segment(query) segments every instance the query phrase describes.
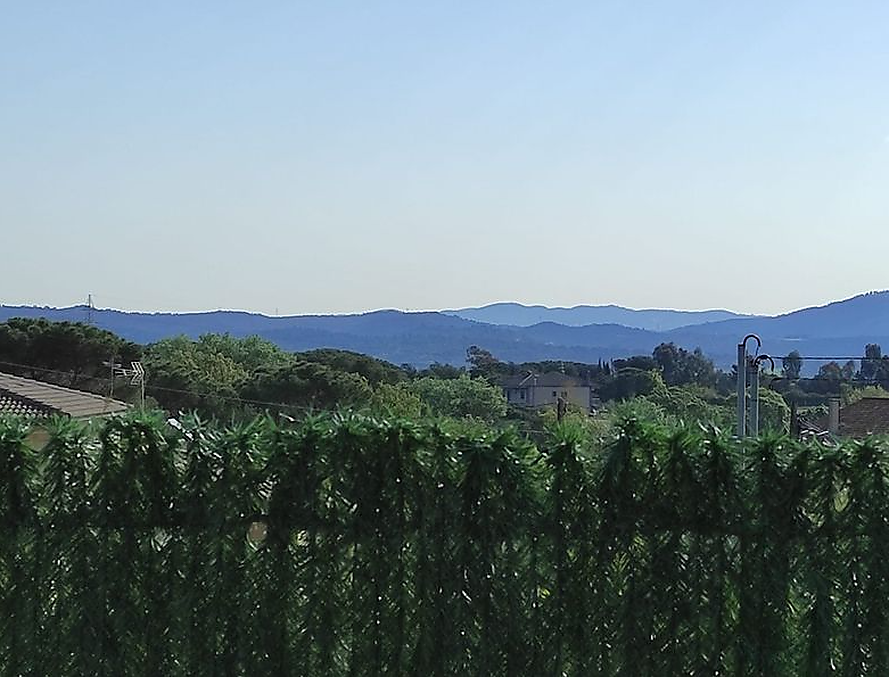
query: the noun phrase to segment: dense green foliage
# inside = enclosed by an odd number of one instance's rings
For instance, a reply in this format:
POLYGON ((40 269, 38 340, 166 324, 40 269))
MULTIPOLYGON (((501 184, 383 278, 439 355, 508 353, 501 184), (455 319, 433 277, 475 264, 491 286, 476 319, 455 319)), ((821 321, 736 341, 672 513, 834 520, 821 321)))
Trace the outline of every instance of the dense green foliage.
POLYGON ((226 335, 207 334, 194 341, 184 336, 161 340, 147 348, 145 362, 149 378, 148 391, 162 407, 172 412, 197 410, 206 415, 225 419, 248 416, 273 405, 275 410, 294 412, 309 409, 361 406, 371 398, 371 383, 397 382, 400 371, 393 365, 365 356, 338 350, 319 350, 306 353, 289 353, 258 337, 237 338, 226 335))
POLYGON ((110 333, 82 323, 54 323, 39 319, 22 318, 0 323, 0 370, 41 380, 138 402, 138 388, 128 388, 128 379, 116 379, 112 387, 111 361, 127 366, 130 361, 141 360, 147 372, 146 392, 152 402, 172 413, 196 410, 206 416, 229 420, 233 417, 248 418, 267 408, 291 412, 341 407, 362 407, 370 400, 372 386, 400 383, 407 376, 401 369, 381 360, 347 351, 326 349, 297 353, 284 351, 270 341, 255 336, 240 338, 224 334, 206 334, 195 340, 182 336, 164 339, 147 346, 131 344, 110 333))
POLYGON ((857 360, 860 367, 856 368, 856 360, 846 359, 841 365, 839 361, 817 361, 818 368, 814 376, 802 376, 803 366, 807 362, 796 350, 789 353, 783 360, 782 377, 771 382, 769 387, 782 395, 786 401, 801 406, 824 406, 831 397, 840 397, 845 401, 854 401, 869 392, 882 393, 889 389, 889 356, 884 356, 880 345, 872 343, 865 346, 862 357, 857 360))
POLYGON ((337 371, 357 374, 365 379, 370 385, 375 386, 381 383, 395 384, 402 381, 407 377, 404 370, 384 361, 365 355, 348 351, 333 349, 318 349, 295 354, 295 356, 302 361, 322 364, 337 371))
MULTIPOLYGON (((349 410, 388 416, 427 416, 480 421, 502 425, 515 424, 537 437, 550 416, 543 411, 505 404, 500 386, 505 377, 534 373, 559 372, 592 389, 594 411, 582 425, 593 435, 607 433, 626 413, 641 412, 646 419, 672 424, 703 424, 731 430, 735 424, 735 373, 718 370, 700 350, 687 350, 672 343, 662 343, 648 355, 635 355, 605 363, 585 364, 566 361, 503 362, 479 345, 467 348, 466 367, 433 363, 420 371, 349 351, 325 348, 295 353, 283 350, 270 341, 254 336, 241 338, 225 334, 206 334, 196 339, 178 336, 140 347, 89 325, 22 318, 0 324, 0 370, 140 403, 140 390, 124 378, 112 379, 111 361, 124 364, 140 358, 148 372, 145 387, 149 408, 156 406, 177 417, 189 412, 225 422, 250 420, 263 412, 294 418, 325 410, 349 410)), ((814 372, 814 366, 796 351, 783 358, 780 370, 761 374, 761 429, 783 433, 800 427, 790 425, 791 405, 800 419, 812 422, 823 417, 829 398, 840 397, 847 404, 868 393, 884 394, 889 386, 889 359, 878 344, 867 344, 856 371, 856 361, 820 361, 814 378, 801 375, 814 372)))
POLYGON ((662 343, 653 350, 653 357, 661 372, 665 383, 669 386, 691 384, 706 386, 716 384, 716 372, 712 361, 705 357, 699 348, 690 352, 672 343, 662 343))
POLYGON ((507 402, 500 388, 492 385, 482 378, 472 378, 465 373, 453 378, 440 378, 425 376, 394 385, 384 383, 377 386, 366 409, 377 414, 407 418, 438 417, 457 419, 470 419, 490 423, 503 419, 507 413, 507 402))
MULTIPOLYGON (((549 372, 559 372, 591 382, 606 376, 611 372, 610 366, 600 361, 596 364, 590 364, 559 360, 548 360, 517 363, 500 361, 490 352, 478 346, 470 346, 467 350, 466 360, 469 365, 469 371, 471 376, 496 380, 504 376, 513 376, 531 371, 540 373, 549 372)), ((437 375, 436 371, 441 372, 442 365, 433 365, 430 375, 437 375)))
POLYGON ((142 347, 124 340, 112 333, 82 323, 52 322, 43 319, 25 318, 14 318, 0 324, 0 371, 37 379, 67 386, 100 392, 107 390, 107 380, 111 372, 109 364, 112 359, 125 363, 140 359, 142 347))
POLYGON ((779 437, 754 441, 745 447, 714 434, 628 424, 604 443, 587 442, 564 426, 541 450, 507 432, 448 432, 434 425, 325 417, 282 428, 265 419, 226 430, 189 420, 177 429, 151 419, 114 420, 95 430, 60 421, 42 451, 30 451, 20 422, 0 420, 0 675, 560 675, 889 675, 889 617, 884 608, 889 588, 889 447, 875 441, 839 448, 794 445, 779 437))
POLYGON ((500 389, 491 385, 482 378, 471 378, 465 375, 452 379, 438 379, 430 377, 421 378, 411 383, 407 389, 417 395, 422 402, 427 406, 429 413, 456 418, 469 417, 491 422, 501 418, 506 414, 507 408, 506 401, 500 389))

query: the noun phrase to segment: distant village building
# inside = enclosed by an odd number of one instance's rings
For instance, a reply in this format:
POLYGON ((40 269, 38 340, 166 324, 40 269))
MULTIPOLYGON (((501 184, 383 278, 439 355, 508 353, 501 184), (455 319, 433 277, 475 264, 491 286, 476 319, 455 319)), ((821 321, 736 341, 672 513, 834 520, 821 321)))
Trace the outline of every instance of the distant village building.
POLYGON ((596 401, 590 384, 583 379, 566 375, 558 372, 550 372, 539 374, 531 372, 502 379, 500 384, 508 403, 517 406, 535 407, 555 406, 560 398, 567 403, 588 411, 592 409, 596 401))

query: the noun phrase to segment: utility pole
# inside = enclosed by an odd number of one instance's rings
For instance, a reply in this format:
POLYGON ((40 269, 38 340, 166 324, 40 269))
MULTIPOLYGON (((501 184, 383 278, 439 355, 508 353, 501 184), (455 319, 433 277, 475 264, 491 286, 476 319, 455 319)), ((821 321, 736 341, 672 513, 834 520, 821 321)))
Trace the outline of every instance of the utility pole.
POLYGON ((758 437, 759 433, 759 364, 758 358, 749 361, 750 378, 749 421, 749 433, 751 437, 758 437))
POLYGON ((759 389, 760 363, 767 360, 774 371, 774 362, 770 356, 758 354, 762 344, 761 338, 754 334, 749 334, 738 344, 737 351, 737 438, 742 439, 748 436, 756 437, 759 433, 759 389), (747 343, 751 340, 755 341, 757 345, 754 355, 750 357, 747 350, 747 343), (748 384, 751 391, 748 399, 748 384))
POLYGON ((109 363, 105 363, 111 368, 110 388, 109 399, 113 399, 114 393, 114 388, 117 364, 117 356, 113 355, 109 363))
POLYGON ((769 355, 758 355, 750 361, 751 374, 750 421, 750 432, 752 436, 758 437, 759 433, 759 405, 760 363, 767 361, 770 363, 771 371, 774 372, 775 366, 774 361, 769 355))
POLYGON ((746 385, 747 367, 746 338, 743 342, 738 344, 737 349, 737 422, 736 431, 738 439, 743 439, 746 435, 746 385))
POLYGON ((748 374, 752 360, 748 357, 747 344, 751 339, 757 343, 756 351, 757 355, 762 343, 761 339, 755 334, 749 334, 737 345, 737 428, 737 438, 744 439, 747 435, 747 388, 748 374))
POLYGON ((87 324, 91 326, 94 324, 93 319, 93 315, 94 307, 91 293, 88 294, 86 311, 87 317, 87 324))

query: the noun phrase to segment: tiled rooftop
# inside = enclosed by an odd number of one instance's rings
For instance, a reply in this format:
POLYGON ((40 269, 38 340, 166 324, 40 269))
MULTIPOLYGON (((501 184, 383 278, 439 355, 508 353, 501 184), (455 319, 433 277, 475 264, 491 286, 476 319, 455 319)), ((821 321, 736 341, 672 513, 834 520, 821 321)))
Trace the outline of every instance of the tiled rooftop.
POLYGON ((52 412, 46 408, 22 398, 18 398, 13 394, 0 389, 0 413, 22 416, 37 417, 48 414, 52 412))
POLYGON ((130 406, 123 402, 93 394, 39 381, 0 372, 0 413, 37 417, 56 414, 65 415, 75 418, 87 418, 104 416, 125 411, 130 406))
MULTIPOLYGON (((864 438, 870 435, 889 435, 889 398, 862 398, 862 399, 840 409, 839 416, 839 436, 858 439, 864 438)), ((828 417, 823 417, 816 424, 817 429, 828 430, 828 417)))
POLYGON ((889 398, 864 398, 840 410, 840 419, 839 432, 841 436, 860 438, 872 434, 889 434, 889 398))
POLYGON ((557 372, 549 372, 541 374, 526 373, 501 379, 500 383, 501 387, 510 388, 533 387, 585 387, 587 384, 580 378, 570 376, 557 372))

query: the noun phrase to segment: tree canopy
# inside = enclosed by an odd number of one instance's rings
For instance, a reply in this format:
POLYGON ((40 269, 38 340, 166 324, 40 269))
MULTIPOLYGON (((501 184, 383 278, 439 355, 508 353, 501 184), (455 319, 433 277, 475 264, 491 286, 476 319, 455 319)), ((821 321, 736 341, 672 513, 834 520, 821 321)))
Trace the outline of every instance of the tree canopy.
MULTIPOLYGON (((105 394, 110 391, 112 361, 125 364, 141 358, 148 375, 146 394, 160 407, 174 413, 195 410, 210 418, 248 417, 261 410, 297 413, 331 408, 370 409, 394 415, 414 417, 432 415, 458 419, 539 423, 539 412, 519 407, 508 408, 498 385, 502 376, 557 371, 589 383, 608 411, 617 411, 619 401, 673 420, 726 423, 733 415, 734 371, 720 371, 699 349, 687 350, 671 342, 658 345, 650 355, 633 355, 607 363, 585 364, 553 360, 520 363, 502 362, 486 348, 471 345, 466 352, 467 366, 434 363, 421 370, 345 350, 327 348, 291 353, 263 338, 208 334, 195 339, 183 336, 168 338, 141 347, 108 332, 86 324, 17 318, 0 324, 0 370, 105 394)), ((869 385, 889 390, 889 360, 877 343, 865 345, 859 371, 855 361, 821 363, 816 377, 803 377, 803 358, 793 350, 782 361, 782 379, 766 380, 761 400, 763 427, 781 428, 787 415, 785 400, 799 407, 818 407, 837 394, 850 401, 860 389, 869 385)), ((114 396, 133 399, 134 393, 119 381, 114 396)), ((586 410, 577 417, 590 417, 586 410)))
POLYGON ((294 354, 296 359, 308 362, 322 364, 336 371, 354 373, 364 377, 370 385, 375 386, 382 383, 395 384, 408 378, 405 370, 390 363, 364 354, 344 350, 328 348, 322 348, 294 354))
POLYGON ((663 376, 664 382, 669 386, 692 384, 711 386, 716 382, 716 371, 712 361, 704 355, 700 348, 689 351, 670 342, 661 344, 653 350, 652 356, 663 376))
POLYGON ((789 353, 782 361, 782 368, 784 377, 790 379, 798 379, 801 373, 803 361, 799 352, 795 350, 789 353))
POLYGON ((472 378, 467 375, 462 375, 455 379, 439 379, 428 377, 420 378, 410 384, 410 391, 416 394, 432 414, 456 418, 470 417, 486 421, 493 421, 503 417, 507 411, 506 401, 500 389, 490 384, 482 378, 472 378))
POLYGON ((13 318, 0 324, 0 369, 6 372, 71 387, 102 392, 107 391, 111 374, 110 365, 112 360, 126 363, 140 359, 143 347, 127 341, 110 332, 83 323, 65 322, 52 322, 38 318, 13 318))

